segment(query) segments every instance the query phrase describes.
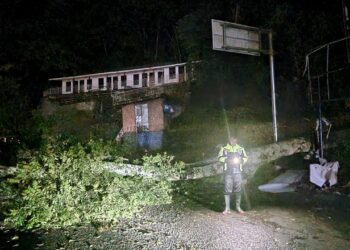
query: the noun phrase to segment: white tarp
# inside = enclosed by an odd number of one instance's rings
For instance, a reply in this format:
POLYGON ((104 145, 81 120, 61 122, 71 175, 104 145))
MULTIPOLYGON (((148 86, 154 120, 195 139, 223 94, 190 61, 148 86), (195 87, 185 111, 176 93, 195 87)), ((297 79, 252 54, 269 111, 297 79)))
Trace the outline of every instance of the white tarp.
POLYGON ((304 170, 287 170, 286 172, 278 176, 272 180, 268 183, 263 185, 260 185, 258 188, 260 191, 274 193, 294 192, 296 188, 296 184, 300 182, 301 182, 302 178, 306 175, 306 171, 304 170))
POLYGON ((310 164, 310 182, 320 187, 322 187, 327 181, 328 179, 329 185, 330 186, 334 186, 337 182, 337 175, 339 167, 339 163, 337 162, 329 162, 322 165, 318 164, 310 164))

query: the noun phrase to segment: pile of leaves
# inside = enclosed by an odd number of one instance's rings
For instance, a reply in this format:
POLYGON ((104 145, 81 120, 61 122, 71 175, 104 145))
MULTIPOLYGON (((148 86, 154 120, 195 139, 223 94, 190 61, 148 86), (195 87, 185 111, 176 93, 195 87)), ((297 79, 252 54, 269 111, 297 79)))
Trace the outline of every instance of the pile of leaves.
MULTIPOLYGON (((103 166, 106 161, 118 164, 123 164, 122 153, 117 144, 100 141, 90 141, 84 144, 65 140, 51 140, 43 149, 29 156, 29 160, 19 163, 14 175, 6 180, 7 190, 12 190, 13 200, 7 210, 5 223, 12 227, 30 229, 39 227, 46 228, 88 223, 112 223, 121 217, 129 217, 140 211, 143 206, 170 203, 172 199, 172 192, 171 183, 164 177, 156 180, 151 178, 121 176, 110 172, 103 166)), ((142 164, 146 166, 148 170, 164 173, 168 171, 172 173, 183 167, 183 163, 173 163, 171 156, 159 154, 155 156, 146 156, 142 158, 142 164)))

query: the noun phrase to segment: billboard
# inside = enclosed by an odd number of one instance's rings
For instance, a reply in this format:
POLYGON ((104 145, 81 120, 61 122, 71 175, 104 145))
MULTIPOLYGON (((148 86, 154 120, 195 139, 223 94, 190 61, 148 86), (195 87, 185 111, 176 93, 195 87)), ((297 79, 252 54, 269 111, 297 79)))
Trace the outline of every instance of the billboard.
POLYGON ((222 51, 239 53, 257 56, 259 56, 261 51, 261 34, 259 28, 239 24, 233 23, 217 20, 211 19, 212 27, 212 33, 213 49, 222 51))

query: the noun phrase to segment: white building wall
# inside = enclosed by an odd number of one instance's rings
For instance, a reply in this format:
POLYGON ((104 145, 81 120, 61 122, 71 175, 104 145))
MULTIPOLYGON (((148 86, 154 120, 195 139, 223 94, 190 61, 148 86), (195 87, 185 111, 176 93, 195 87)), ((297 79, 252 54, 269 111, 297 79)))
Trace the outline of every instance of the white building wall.
POLYGON ((118 81, 119 79, 118 86, 119 84, 119 89, 123 89, 126 87, 122 86, 122 76, 126 75, 125 74, 121 74, 120 76, 119 74, 119 78, 118 81))
POLYGON ((101 77, 98 77, 98 79, 101 78, 103 79, 103 88, 100 90, 107 90, 107 77, 105 76, 101 77))
POLYGON ((165 73, 164 75, 165 71, 164 73, 165 70, 163 69, 159 69, 161 70, 156 70, 155 73, 156 79, 155 84, 156 86, 160 86, 164 84, 165 78, 165 73), (160 83, 159 80, 160 80, 158 76, 160 71, 161 72, 163 73, 163 79, 160 83))
POLYGON ((138 85, 133 85, 134 88, 142 88, 142 73, 138 73, 139 77, 139 80, 138 85))
POLYGON ((118 89, 122 89, 121 82, 121 75, 114 75, 118 77, 118 84, 117 82, 118 86, 118 89))
POLYGON ((132 76, 133 78, 132 74, 127 74, 127 82, 126 86, 131 87, 133 86, 133 81, 132 76))
POLYGON ((92 80, 92 89, 90 90, 97 90, 98 88, 98 79, 95 77, 91 78, 92 80))
MULTIPOLYGON (((145 73, 147 74, 147 86, 150 86, 150 73, 154 73, 154 84, 152 83, 153 86, 159 86, 164 84, 175 83, 179 82, 179 65, 167 65, 167 66, 155 68, 134 70, 133 71, 125 72, 95 75, 87 75, 83 77, 79 77, 75 79, 69 79, 67 78, 62 80, 62 94, 70 94, 74 92, 74 80, 78 82, 78 90, 80 93, 99 90, 103 91, 107 90, 107 76, 111 78, 112 87, 114 88, 113 77, 118 77, 118 89, 126 89, 122 85, 121 77, 125 75, 126 77, 126 88, 142 88, 142 74, 145 73), (99 77, 104 79, 104 85, 103 89, 99 89, 99 85, 98 81, 99 77), (175 77, 172 79, 170 79, 170 68, 175 67, 175 77), (91 90, 87 90, 87 82, 88 78, 92 80, 92 85, 91 90), (136 85, 134 85, 134 74, 138 74, 139 78, 139 83, 136 85), (158 72, 163 72, 163 81, 159 82, 158 72), (71 90, 67 92, 67 82, 71 82, 71 90), (80 82, 82 80, 84 80, 84 85, 81 89, 80 82)), ((184 69, 185 76, 185 80, 189 79, 188 78, 185 65, 181 65, 184 69)))
MULTIPOLYGON (((82 79, 77 79, 78 83, 78 93, 84 92, 82 91, 84 90, 80 90, 80 80, 82 79)), ((83 89, 83 88, 82 87, 82 89, 83 89)))
POLYGON ((87 92, 87 78, 83 79, 84 81, 84 83, 83 92, 87 92))
POLYGON ((118 79, 116 84, 118 89, 120 89, 120 77, 119 76, 115 74, 116 75, 111 75, 112 86, 114 90, 115 88, 114 84, 115 85, 113 78, 117 77, 118 79))
POLYGON ((176 72, 176 78, 175 79, 177 83, 179 80, 179 66, 176 66, 176 70, 175 68, 176 72))
POLYGON ((153 71, 154 74, 154 78, 155 80, 153 84, 155 85, 153 86, 157 86, 158 84, 158 71, 154 70, 156 71, 153 71))
POLYGON ((155 83, 156 86, 158 86, 162 84, 160 81, 162 80, 159 78, 159 74, 157 74, 161 71, 157 70, 155 72, 156 76, 156 80, 157 79, 155 83))
POLYGON ((172 67, 170 67, 166 69, 167 71, 167 79, 166 83, 175 83, 179 81, 179 69, 177 65, 175 68, 175 78, 171 79, 170 78, 170 68, 174 68, 172 67))
POLYGON ((63 81, 62 88, 62 93, 65 94, 69 94, 73 93, 73 80, 65 80, 67 81, 63 81), (71 89, 69 92, 67 89, 67 83, 70 82, 71 84, 71 89))
POLYGON ((169 83, 169 68, 165 68, 164 71, 164 81, 165 85, 167 83, 169 83))
POLYGON ((66 82, 64 81, 63 80, 61 84, 62 94, 66 94, 66 82))
POLYGON ((84 78, 75 79, 78 81, 78 89, 79 93, 80 93, 86 92, 86 83, 87 79, 84 78), (82 86, 81 86, 80 82, 83 80, 84 81, 84 85, 82 86))

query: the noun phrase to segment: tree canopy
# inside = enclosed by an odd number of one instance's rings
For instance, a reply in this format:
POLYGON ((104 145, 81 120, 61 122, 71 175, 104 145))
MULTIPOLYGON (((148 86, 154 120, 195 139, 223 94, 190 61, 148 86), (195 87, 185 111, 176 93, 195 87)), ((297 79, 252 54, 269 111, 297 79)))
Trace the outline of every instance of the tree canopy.
MULTIPOLYGON (((305 53, 315 46, 344 36, 343 29, 341 1, 330 2, 325 0, 316 2, 312 1, 244 0, 169 1, 161 0, 129 1, 83 0, 45 0, 41 1, 3 0, 0 4, 0 76, 2 96, 1 121, 2 131, 14 132, 16 118, 3 112, 11 112, 15 109, 28 114, 39 102, 43 90, 46 86, 49 77, 114 70, 125 67, 165 62, 179 62, 195 60, 214 60, 216 56, 211 50, 210 18, 237 22, 248 25, 274 29, 277 78, 300 79, 303 70, 305 53)), ((216 59, 215 63, 225 65, 225 60, 216 59)))

